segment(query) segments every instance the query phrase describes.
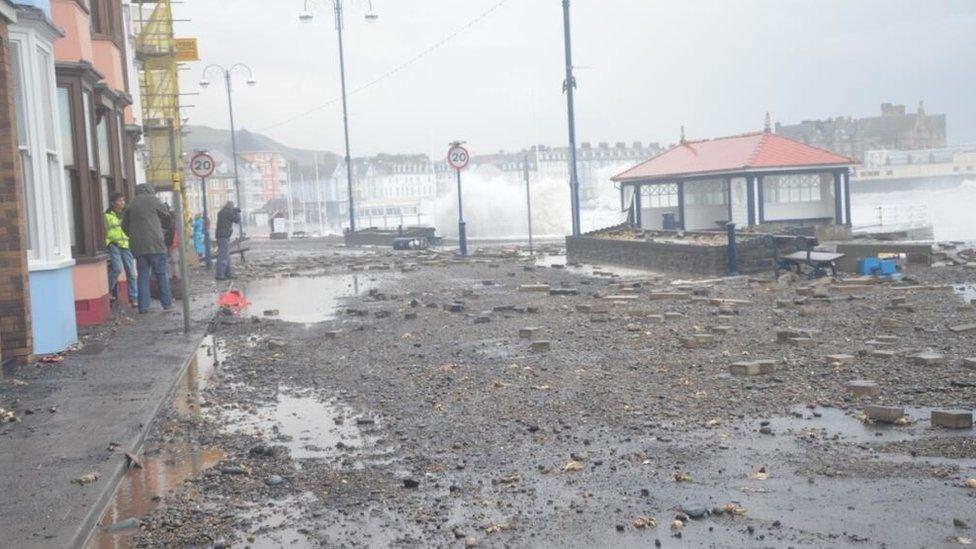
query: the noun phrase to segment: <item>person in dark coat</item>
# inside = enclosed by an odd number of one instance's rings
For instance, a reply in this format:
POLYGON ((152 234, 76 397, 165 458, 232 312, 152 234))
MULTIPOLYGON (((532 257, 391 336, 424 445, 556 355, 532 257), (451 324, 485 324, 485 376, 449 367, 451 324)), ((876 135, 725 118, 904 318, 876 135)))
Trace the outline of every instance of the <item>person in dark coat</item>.
POLYGON ((216 264, 216 271, 215 276, 216 280, 225 280, 235 278, 232 274, 230 256, 230 240, 233 234, 233 224, 241 224, 241 211, 232 201, 228 201, 218 213, 215 235, 218 247, 218 256, 216 264))
POLYGON ((167 259, 167 247, 164 237, 164 225, 173 223, 165 205, 156 197, 154 189, 148 183, 136 186, 136 195, 125 211, 121 227, 129 235, 131 251, 136 258, 138 273, 138 297, 139 313, 146 313, 150 305, 150 276, 155 276, 159 289, 161 303, 165 311, 173 307, 173 298, 169 282, 167 259))

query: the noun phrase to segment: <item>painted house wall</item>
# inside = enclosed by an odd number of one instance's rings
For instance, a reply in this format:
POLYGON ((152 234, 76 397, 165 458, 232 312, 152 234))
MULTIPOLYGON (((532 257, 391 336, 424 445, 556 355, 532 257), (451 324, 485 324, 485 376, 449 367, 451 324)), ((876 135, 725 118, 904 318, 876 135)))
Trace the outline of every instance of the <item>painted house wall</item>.
POLYGON ((34 327, 34 352, 39 355, 55 353, 64 350, 77 341, 77 329, 75 321, 74 292, 72 277, 72 268, 34 271, 29 273, 32 322, 34 327))
POLYGON ((29 6, 37 8, 44 12, 46 16, 51 17, 51 6, 49 0, 13 0, 13 4, 24 6, 29 6))
POLYGON ((94 66, 103 76, 104 81, 113 89, 120 92, 126 92, 125 77, 123 67, 123 58, 121 50, 113 43, 109 40, 97 39, 92 41, 93 61, 94 66))
POLYGON ((55 22, 65 33, 64 37, 55 42, 55 57, 57 61, 72 62, 86 61, 90 63, 94 62, 94 54, 91 36, 91 28, 90 17, 78 3, 72 0, 53 0, 51 6, 51 17, 55 22))

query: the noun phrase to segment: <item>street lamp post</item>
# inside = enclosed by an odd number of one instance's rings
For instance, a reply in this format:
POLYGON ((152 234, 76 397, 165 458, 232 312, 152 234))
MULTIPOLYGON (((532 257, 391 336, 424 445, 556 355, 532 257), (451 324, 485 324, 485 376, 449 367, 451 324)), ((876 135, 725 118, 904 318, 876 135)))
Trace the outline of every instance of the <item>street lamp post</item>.
MULTIPOLYGON (((345 69, 343 33, 343 0, 331 0, 334 8, 334 15, 338 41, 341 89, 343 116, 345 151, 345 161, 347 177, 347 185, 350 233, 355 232, 356 228, 355 213, 355 201, 353 191, 353 169, 351 158, 349 134, 348 111, 345 69)), ((305 9, 300 13, 299 18, 304 23, 311 22, 314 17, 309 9, 309 0, 305 0, 305 9)), ((368 11, 365 17, 368 22, 375 22, 379 16, 373 11, 371 0, 368 11)))
POLYGON ((563 10, 564 36, 566 71, 566 79, 564 83, 564 90, 567 96, 569 143, 569 161, 572 219, 572 233, 575 237, 581 234, 579 190, 579 182, 577 168, 576 133, 575 128, 574 95, 576 83, 573 74, 572 52, 570 26, 570 0, 562 0, 563 10))
MULTIPOLYGON (((206 76, 211 69, 218 69, 224 77, 226 90, 231 130, 232 152, 237 206, 243 210, 244 206, 242 198, 242 192, 239 177, 238 159, 236 137, 236 129, 232 96, 233 91, 232 84, 232 73, 238 69, 246 71, 248 77, 247 86, 253 86, 257 83, 253 76, 253 71, 246 64, 238 63, 228 68, 215 64, 208 65, 203 72, 203 77, 200 83, 201 88, 207 88, 210 83, 206 76)), ((239 226, 241 241, 245 238, 243 215, 239 226)))

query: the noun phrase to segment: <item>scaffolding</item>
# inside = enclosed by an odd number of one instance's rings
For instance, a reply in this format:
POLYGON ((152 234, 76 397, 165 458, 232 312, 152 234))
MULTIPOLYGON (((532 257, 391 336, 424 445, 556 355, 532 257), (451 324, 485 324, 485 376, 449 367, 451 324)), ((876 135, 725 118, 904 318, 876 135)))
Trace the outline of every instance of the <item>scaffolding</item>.
POLYGON ((140 0, 132 3, 136 38, 135 53, 139 63, 140 85, 145 141, 148 151, 146 162, 147 182, 153 185, 157 191, 168 191, 173 189, 174 182, 182 181, 182 164, 181 113, 179 79, 179 66, 176 57, 171 0, 140 0), (170 134, 171 128, 175 135, 173 140, 177 162, 176 171, 171 166, 170 134))

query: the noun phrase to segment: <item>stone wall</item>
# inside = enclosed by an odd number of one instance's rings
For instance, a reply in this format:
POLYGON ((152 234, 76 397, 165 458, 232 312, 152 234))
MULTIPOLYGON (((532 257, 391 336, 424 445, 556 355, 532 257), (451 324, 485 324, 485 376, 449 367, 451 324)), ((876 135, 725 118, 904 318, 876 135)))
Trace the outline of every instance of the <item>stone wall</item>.
MULTIPOLYGON (((723 238, 723 243, 719 245, 712 244, 669 242, 604 238, 592 234, 566 238, 567 262, 580 263, 623 266, 662 272, 671 272, 695 275, 724 276, 728 274, 728 252, 723 233, 699 233, 685 232, 686 237, 701 234, 723 238)), ((769 239, 764 236, 738 234, 737 239, 737 260, 740 274, 772 272, 774 254, 769 239)), ((779 242, 780 254, 787 254, 798 250, 793 242, 779 242)), ((677 233, 661 233, 673 236, 677 233)))
POLYGON ((0 347, 3 360, 14 359, 24 362, 32 361, 33 345, 28 278, 25 225, 18 161, 19 155, 14 141, 16 133, 12 94, 9 85, 11 85, 6 22, 0 18, 0 347))

